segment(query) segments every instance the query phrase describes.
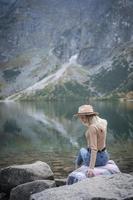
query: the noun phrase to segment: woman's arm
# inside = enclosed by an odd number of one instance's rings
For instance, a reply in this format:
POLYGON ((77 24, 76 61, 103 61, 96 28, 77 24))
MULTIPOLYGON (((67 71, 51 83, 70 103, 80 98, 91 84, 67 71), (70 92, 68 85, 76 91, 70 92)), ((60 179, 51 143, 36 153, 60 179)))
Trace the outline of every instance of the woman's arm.
POLYGON ((96 160, 97 152, 96 150, 91 150, 91 154, 89 167, 90 169, 94 169, 96 160))
POLYGON ((91 154, 89 166, 88 173, 88 175, 92 176, 93 174, 93 170, 95 166, 96 158, 98 149, 97 151, 97 131, 95 127, 91 125, 89 129, 89 133, 88 131, 89 136, 88 139, 89 139, 88 143, 89 141, 89 146, 91 150, 91 154))

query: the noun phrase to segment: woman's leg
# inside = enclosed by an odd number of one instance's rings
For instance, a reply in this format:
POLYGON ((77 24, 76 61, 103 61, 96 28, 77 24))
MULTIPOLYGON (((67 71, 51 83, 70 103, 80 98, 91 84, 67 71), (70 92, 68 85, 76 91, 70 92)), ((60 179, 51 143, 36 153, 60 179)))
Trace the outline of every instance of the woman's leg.
POLYGON ((90 161, 90 152, 85 148, 81 148, 79 152, 75 162, 75 166, 76 168, 80 166, 80 165, 84 165, 88 166, 90 161))

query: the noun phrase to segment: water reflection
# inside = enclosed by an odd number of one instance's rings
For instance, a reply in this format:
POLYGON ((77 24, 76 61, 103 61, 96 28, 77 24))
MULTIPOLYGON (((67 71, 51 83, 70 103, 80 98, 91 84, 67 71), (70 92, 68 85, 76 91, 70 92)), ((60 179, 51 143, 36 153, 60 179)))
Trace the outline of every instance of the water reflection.
MULTIPOLYGON (((77 112, 78 107, 85 102, 80 102, 41 102, 5 103, 0 103, 0 167, 6 166, 10 164, 19 163, 29 163, 37 160, 41 160, 49 163, 57 176, 66 176, 73 168, 73 161, 75 158, 76 153, 79 148, 86 145, 84 134, 85 129, 79 121, 75 118, 73 118, 73 114, 77 112)), ((122 170, 127 172, 132 171, 133 163, 133 157, 132 153, 133 149, 133 121, 132 123, 133 115, 133 102, 98 102, 90 102, 94 107, 96 111, 100 113, 100 116, 108 120, 108 136, 107 138, 108 148, 112 159, 116 161, 122 170)))

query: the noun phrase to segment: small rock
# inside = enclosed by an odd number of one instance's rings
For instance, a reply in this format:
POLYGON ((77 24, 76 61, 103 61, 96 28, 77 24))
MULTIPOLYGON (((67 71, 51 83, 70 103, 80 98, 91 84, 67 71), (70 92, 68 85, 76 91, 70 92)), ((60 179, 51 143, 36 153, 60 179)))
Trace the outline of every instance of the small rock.
POLYGON ((53 180, 54 178, 54 177, 53 173, 48 164, 45 163, 40 161, 38 161, 32 164, 20 165, 15 165, 11 166, 1 169, 0 174, 0 185, 1 191, 6 192, 6 193, 10 191, 10 190, 18 185, 29 182, 37 180, 42 180, 49 179, 53 180))
POLYGON ((61 186, 66 185, 66 180, 68 179, 55 179, 56 187, 57 187, 61 186))
POLYGON ((30 195, 35 193, 40 192, 48 188, 51 188, 56 186, 55 183, 55 181, 49 180, 38 180, 36 181, 31 182, 23 184, 22 184, 12 189, 10 195, 10 200, 29 200, 30 195))

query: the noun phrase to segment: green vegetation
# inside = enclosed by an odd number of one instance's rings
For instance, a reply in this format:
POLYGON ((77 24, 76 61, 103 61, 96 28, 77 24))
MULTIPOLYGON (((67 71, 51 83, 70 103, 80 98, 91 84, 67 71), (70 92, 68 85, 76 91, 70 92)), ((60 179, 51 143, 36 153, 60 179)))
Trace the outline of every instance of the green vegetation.
POLYGON ((3 86, 3 83, 0 82, 0 92, 3 86))
POLYGON ((0 96, 0 100, 4 100, 4 97, 2 96, 0 96))
POLYGON ((69 99, 73 100, 80 99, 88 98, 90 94, 87 86, 85 86, 75 82, 71 83, 72 82, 67 82, 61 85, 51 85, 53 84, 46 86, 43 90, 39 90, 34 94, 30 94, 29 96, 25 95, 21 95, 23 96, 19 99, 22 100, 42 100, 40 99, 47 100, 58 100, 69 99))
POLYGON ((30 63, 30 59, 32 56, 27 53, 22 53, 24 54, 18 55, 15 57, 10 59, 5 65, 5 67, 11 67, 15 68, 22 67, 30 63))
POLYGON ((11 81, 15 79, 21 72, 19 70, 13 69, 8 69, 3 71, 3 76, 6 81, 11 81))
MULTIPOLYGON (((5 84, 1 82, 0 83, 0 93, 2 90, 3 87, 4 89, 5 84)), ((4 96, 1 95, 0 98, 0 100, 4 100, 4 96)))
POLYGON ((124 57, 118 57, 118 58, 113 60, 112 67, 112 69, 108 71, 106 71, 103 69, 100 74, 96 75, 92 80, 96 87, 98 91, 102 92, 103 93, 110 94, 108 93, 112 92, 117 89, 119 91, 124 91, 128 88, 125 87, 125 84, 123 87, 123 82, 126 83, 127 83, 128 76, 130 72, 128 70, 129 65, 127 61, 124 57))
POLYGON ((88 91, 86 87, 77 83, 66 82, 64 85, 59 85, 55 86, 55 89, 53 93, 55 97, 56 96, 58 98, 73 98, 71 99, 80 98, 84 98, 88 95, 88 91))

